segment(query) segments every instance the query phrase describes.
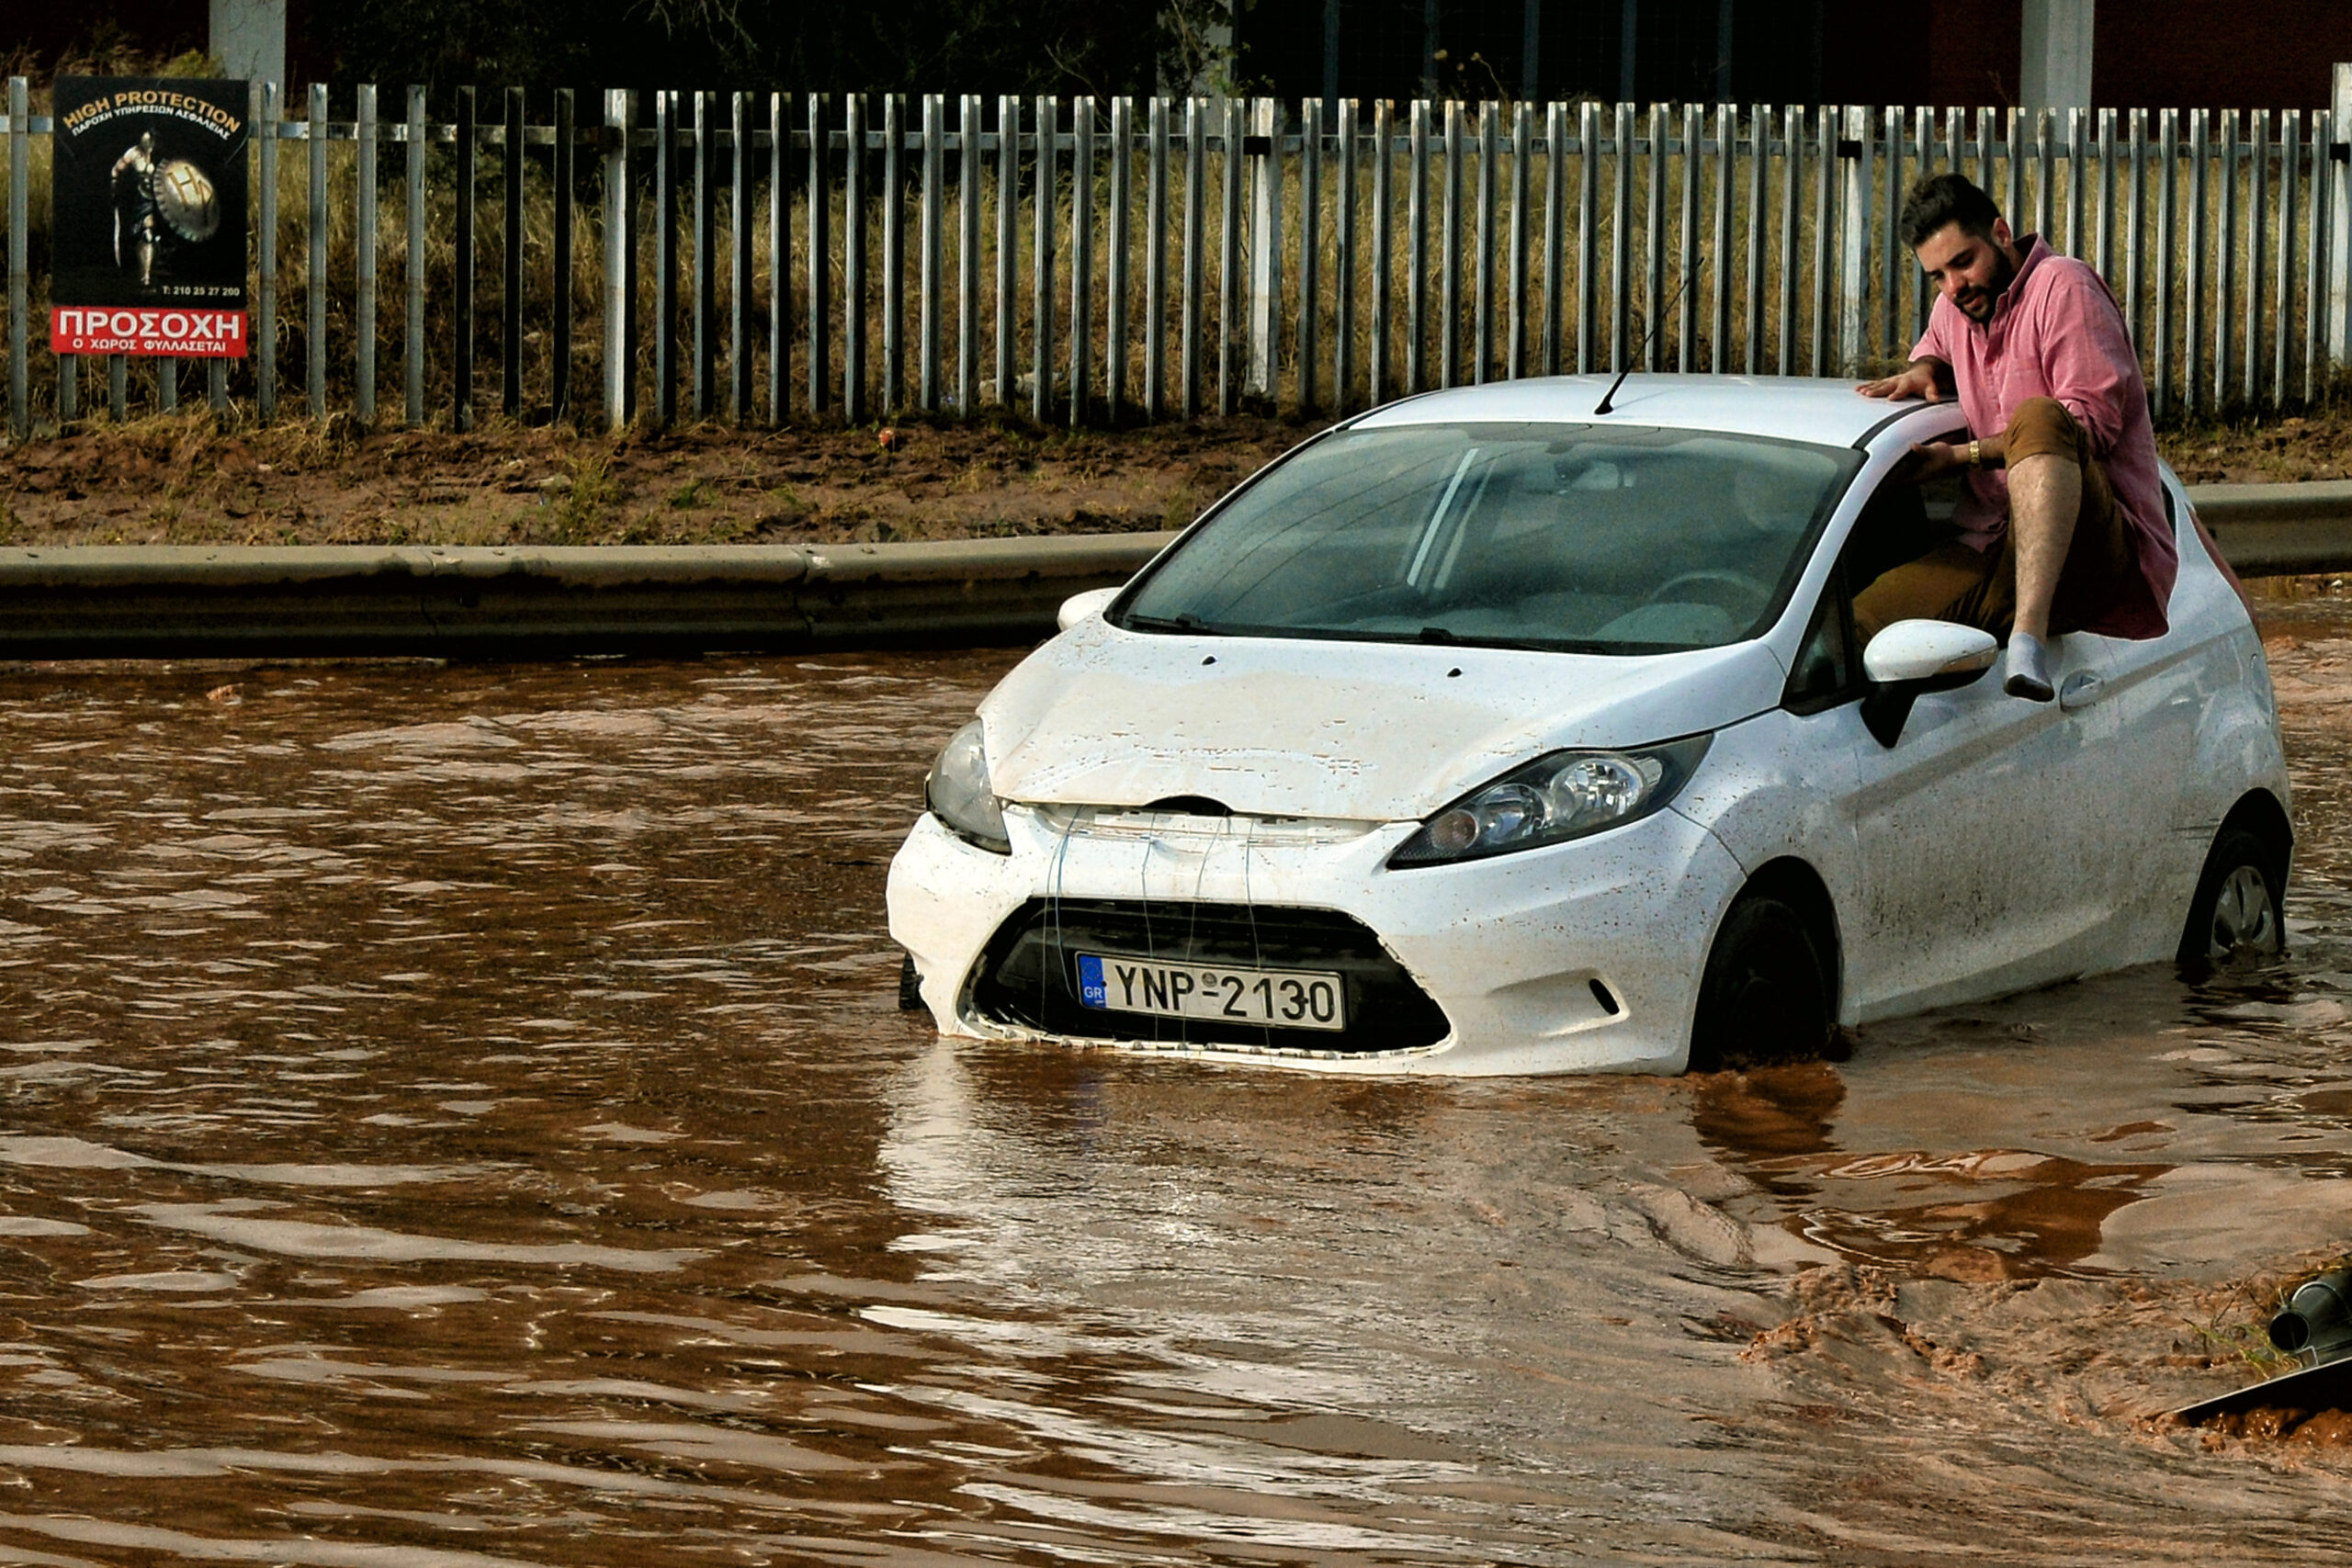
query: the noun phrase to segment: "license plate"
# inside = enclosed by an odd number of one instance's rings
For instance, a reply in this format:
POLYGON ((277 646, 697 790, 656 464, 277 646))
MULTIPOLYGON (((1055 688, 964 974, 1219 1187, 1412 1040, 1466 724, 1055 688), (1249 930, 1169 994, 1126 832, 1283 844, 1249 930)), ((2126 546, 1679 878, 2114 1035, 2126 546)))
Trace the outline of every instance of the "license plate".
POLYGON ((1122 956, 1080 954, 1078 959, 1080 1000, 1086 1008, 1278 1027, 1337 1032, 1346 1029, 1341 977, 1335 973, 1174 964, 1122 956))

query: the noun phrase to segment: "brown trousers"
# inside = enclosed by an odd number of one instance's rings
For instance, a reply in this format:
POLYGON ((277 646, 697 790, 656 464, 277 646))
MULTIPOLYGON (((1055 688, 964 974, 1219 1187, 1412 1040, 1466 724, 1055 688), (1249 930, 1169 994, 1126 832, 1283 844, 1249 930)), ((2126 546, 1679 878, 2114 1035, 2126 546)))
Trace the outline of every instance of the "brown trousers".
MULTIPOLYGON (((2050 628, 2053 636, 2079 629, 2114 599, 2117 585, 2138 573, 2137 560, 2103 466, 2091 455, 2086 438, 2072 414, 2055 400, 2037 397, 2019 405, 2007 431, 2006 461, 2011 465, 2031 456, 2058 455, 2076 464, 2083 477, 2080 510, 2052 604, 2050 628)), ((1898 619, 1923 618, 1958 622, 2006 637, 2011 628, 2016 610, 2016 560, 2012 533, 2007 529, 1989 549, 1980 551, 1956 540, 1883 574, 1855 597, 1854 615, 1863 643, 1898 619)))

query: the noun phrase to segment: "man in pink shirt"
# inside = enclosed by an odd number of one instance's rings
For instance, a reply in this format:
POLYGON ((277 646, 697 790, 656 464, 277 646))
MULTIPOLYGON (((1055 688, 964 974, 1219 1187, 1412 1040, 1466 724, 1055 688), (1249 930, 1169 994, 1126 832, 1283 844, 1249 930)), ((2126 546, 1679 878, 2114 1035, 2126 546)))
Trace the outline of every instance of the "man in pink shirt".
POLYGON ((2162 635, 2178 561, 2163 502, 2144 382, 2120 312, 2099 275, 2081 262, 2053 254, 2038 235, 2014 239, 1988 195, 1955 173, 1921 179, 1901 213, 1902 232, 1939 292, 1905 371, 1860 387, 1864 396, 1939 400, 1956 394, 1973 440, 1916 446, 1905 477, 1918 481, 1965 467, 1968 481, 1957 540, 1884 574, 1856 596, 1854 613, 1864 640, 1895 620, 1918 617, 1961 621, 2009 637, 2005 691, 2041 702, 2053 696, 2047 648, 2053 636, 2078 630, 2134 638, 2162 635))

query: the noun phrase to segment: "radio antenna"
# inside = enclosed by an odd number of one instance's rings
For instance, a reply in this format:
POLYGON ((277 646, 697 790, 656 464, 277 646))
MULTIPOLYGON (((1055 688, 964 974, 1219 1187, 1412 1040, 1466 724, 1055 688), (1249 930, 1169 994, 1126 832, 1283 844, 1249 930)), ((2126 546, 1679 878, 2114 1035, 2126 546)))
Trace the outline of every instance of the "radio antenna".
POLYGON ((1618 375, 1594 411, 1595 416, 1604 416, 1612 412, 1612 400, 1632 372, 1634 362, 1645 357, 1665 318, 1679 301, 1690 280, 1690 274, 1686 273, 1664 308, 1654 315, 1644 339, 1634 356, 1618 375))

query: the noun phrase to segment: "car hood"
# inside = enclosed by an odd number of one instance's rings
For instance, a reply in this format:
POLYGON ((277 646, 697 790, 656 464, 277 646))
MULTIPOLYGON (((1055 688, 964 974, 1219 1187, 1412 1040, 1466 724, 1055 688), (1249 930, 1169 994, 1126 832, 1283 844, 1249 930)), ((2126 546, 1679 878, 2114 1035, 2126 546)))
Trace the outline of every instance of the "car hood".
POLYGON ((1477 648, 1130 633, 1093 617, 1048 642, 1007 677, 980 707, 994 790, 1006 799, 1042 804, 1139 807, 1175 795, 1205 795, 1241 814, 1383 820, 1419 819, 1497 774, 1556 748, 1632 746, 1724 727, 1778 704, 1786 677, 1777 659, 1759 642, 1662 655, 1611 657, 1477 648))

